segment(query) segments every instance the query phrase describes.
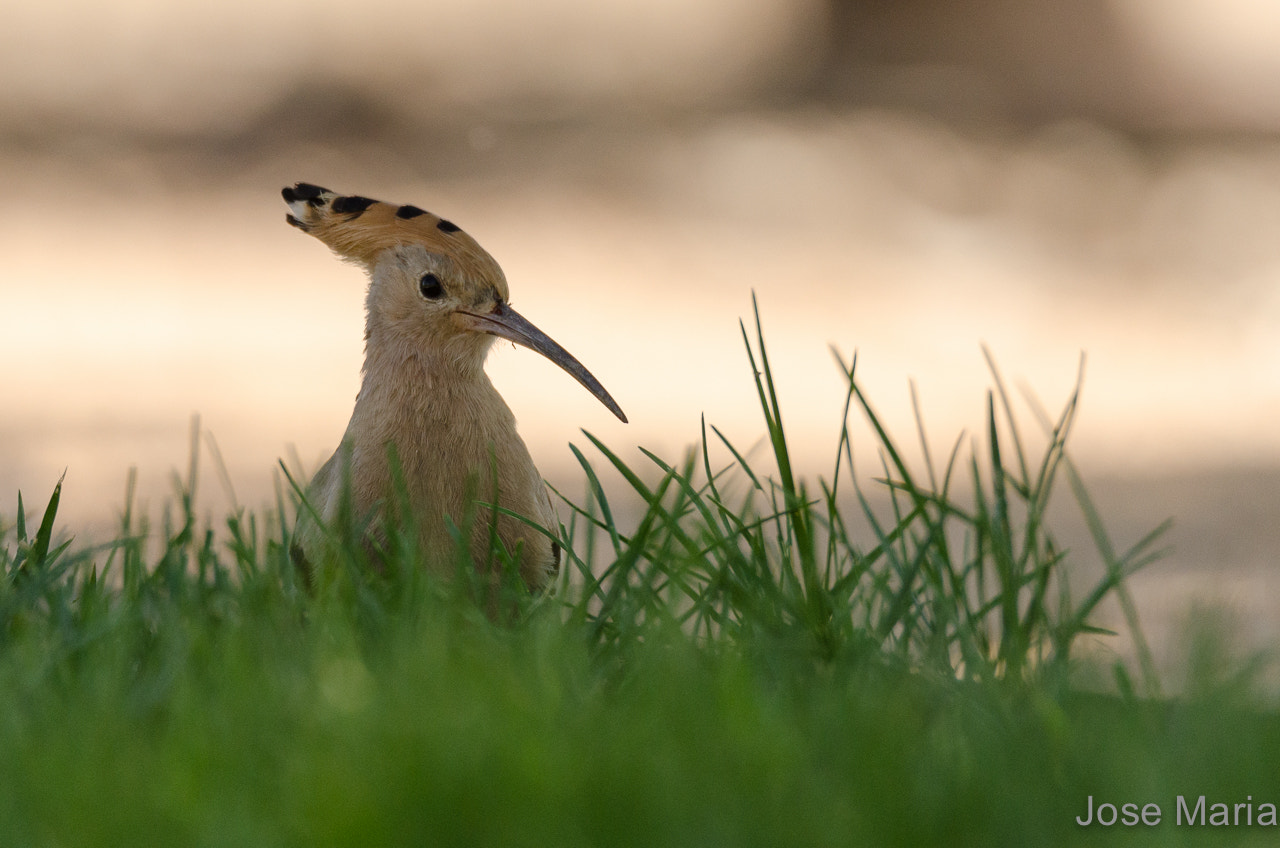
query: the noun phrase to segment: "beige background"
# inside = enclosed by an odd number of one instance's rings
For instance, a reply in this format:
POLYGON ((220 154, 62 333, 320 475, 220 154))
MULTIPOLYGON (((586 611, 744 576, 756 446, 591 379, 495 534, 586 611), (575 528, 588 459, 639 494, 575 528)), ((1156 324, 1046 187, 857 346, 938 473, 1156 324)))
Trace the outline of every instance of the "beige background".
MULTIPOLYGON (((1124 546, 1173 514, 1175 553, 1136 581, 1144 611, 1162 635, 1194 598, 1234 608, 1255 645, 1277 636, 1276 509, 1280 492, 1280 142, 1280 13, 1264 0, 1093 0, 1062 11, 1050 0, 586 2, 324 2, 63 2, 6 8, 0 67, 0 515, 13 516, 17 493, 40 505, 65 468, 64 526, 89 538, 109 531, 131 465, 152 508, 168 494, 172 469, 185 467, 190 415, 218 440, 239 500, 253 507, 270 501, 274 461, 292 451, 311 470, 334 448, 348 417, 361 363, 362 277, 284 223, 279 187, 298 180, 427 208, 462 224, 504 264, 516 306, 593 370, 632 418, 624 427, 569 378, 532 353, 499 345, 489 365, 546 477, 577 495, 581 484, 566 444, 586 428, 639 462, 638 444, 673 458, 697 439, 701 414, 745 447, 764 432, 737 326, 758 296, 789 429, 807 475, 828 474, 844 395, 827 346, 859 355, 859 372, 877 407, 904 442, 913 436, 908 380, 915 381, 936 453, 983 427, 986 343, 1013 384, 1027 386, 1056 412, 1087 353, 1087 377, 1074 451, 1124 546)), ((227 503, 206 456, 200 503, 216 516, 227 503)), ((875 456, 860 430, 860 469, 874 471, 875 456)))

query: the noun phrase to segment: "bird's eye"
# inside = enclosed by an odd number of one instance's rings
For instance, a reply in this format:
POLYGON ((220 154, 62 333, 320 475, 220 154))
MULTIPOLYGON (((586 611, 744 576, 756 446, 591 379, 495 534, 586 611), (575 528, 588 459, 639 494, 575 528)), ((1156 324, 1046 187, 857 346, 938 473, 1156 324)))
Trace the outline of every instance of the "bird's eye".
POLYGON ((422 296, 428 299, 434 300, 438 299, 443 295, 444 291, 441 281, 434 273, 427 273, 420 278, 419 283, 419 289, 422 296))

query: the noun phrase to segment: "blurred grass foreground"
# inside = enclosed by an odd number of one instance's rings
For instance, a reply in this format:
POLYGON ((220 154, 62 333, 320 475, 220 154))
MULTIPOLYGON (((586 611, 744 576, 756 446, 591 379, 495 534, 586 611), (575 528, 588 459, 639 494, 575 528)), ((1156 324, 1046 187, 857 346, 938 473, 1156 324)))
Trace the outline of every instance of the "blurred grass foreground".
POLYGON ((586 482, 583 502, 563 496, 565 575, 554 593, 530 598, 517 580, 480 581, 463 544, 453 580, 426 573, 391 532, 381 574, 361 566, 361 527, 332 527, 349 552, 307 592, 288 557, 286 497, 273 512, 234 511, 221 531, 199 524, 193 502, 197 462, 157 529, 126 505, 116 539, 85 549, 55 532, 60 483, 38 522, 20 498, 15 520, 0 522, 0 843, 19 845, 603 845, 1096 844, 1115 829, 1130 843, 1168 844, 1172 827, 1187 841, 1225 841, 1267 825, 1264 808, 1280 801, 1280 721, 1250 694, 1251 666, 1226 663, 1207 641, 1188 663, 1190 685, 1175 699, 1164 695, 1124 585, 1128 575, 1156 558, 1160 527, 1128 551, 1117 551, 1065 452, 1078 395, 1054 419, 1038 412, 1048 437, 1043 454, 1031 455, 995 365, 986 432, 942 458, 930 458, 921 423, 924 468, 911 469, 861 389, 853 362, 838 361, 847 381, 846 417, 861 412, 877 435, 887 501, 858 490, 846 427, 829 478, 810 483, 795 476, 759 318, 743 330, 772 456, 753 460, 712 426, 679 462, 646 453, 653 467, 636 470, 589 434, 596 461, 574 446, 586 482), (1085 516, 1104 570, 1094 586, 1070 585, 1084 552, 1061 549, 1044 519, 1051 496, 1065 482, 1085 516), (1099 604, 1113 599, 1124 609, 1136 662, 1103 664, 1081 644, 1104 635, 1093 623, 1099 604), (1160 824, 1076 824, 1089 805, 1158 804, 1160 824), (1209 824, 1219 805, 1250 804, 1250 823, 1209 824), (1205 824, 1178 817, 1178 800, 1203 797, 1205 824), (610 502, 603 474, 625 480, 633 504, 610 502), (712 441, 733 457, 723 469, 712 464, 712 441))

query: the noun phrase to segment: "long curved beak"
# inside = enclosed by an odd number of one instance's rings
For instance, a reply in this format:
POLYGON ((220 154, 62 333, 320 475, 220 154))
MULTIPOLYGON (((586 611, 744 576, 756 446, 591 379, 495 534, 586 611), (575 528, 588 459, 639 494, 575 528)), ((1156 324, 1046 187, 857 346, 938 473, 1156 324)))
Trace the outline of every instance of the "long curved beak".
POLYGON ((593 375, 575 358, 556 342, 505 303, 500 301, 490 312, 481 314, 462 311, 456 312, 455 316, 462 325, 476 331, 494 335, 534 350, 549 359, 571 375, 623 422, 627 423, 628 419, 616 402, 593 375))

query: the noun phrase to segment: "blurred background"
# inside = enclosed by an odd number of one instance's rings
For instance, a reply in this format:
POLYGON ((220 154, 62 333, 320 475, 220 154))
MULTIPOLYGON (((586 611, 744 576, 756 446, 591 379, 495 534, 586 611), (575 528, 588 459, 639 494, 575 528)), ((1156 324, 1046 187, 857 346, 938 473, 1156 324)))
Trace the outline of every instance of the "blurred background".
MULTIPOLYGON (((1280 636, 1280 520, 1280 7, 1266 0, 572 0, 458 2, 246 0, 177 4, 156 0, 56 0, 7 6, 0 36, 0 515, 13 517, 18 490, 38 508, 66 469, 62 523, 88 540, 110 533, 132 465, 143 501, 156 508, 187 461, 191 415, 218 441, 239 503, 268 504, 277 457, 314 470, 341 438, 360 379, 363 277, 286 224, 278 189, 299 180, 429 209, 460 223, 505 266, 516 307, 593 369, 632 418, 623 426, 566 375, 529 351, 497 346, 488 366, 546 477, 573 496, 583 484, 566 445, 585 427, 633 459, 640 444, 673 459, 698 438, 701 414, 745 448, 764 433, 738 324, 758 300, 789 430, 807 475, 829 474, 845 395, 829 347, 851 356, 877 409, 903 442, 915 436, 908 381, 914 381, 935 456, 984 426, 987 345, 1006 377, 1057 412, 1073 390, 1082 353, 1088 362, 1073 451, 1122 549, 1172 514, 1174 552, 1134 581, 1153 642, 1175 629, 1192 600, 1234 611, 1252 645, 1280 636)), ((230 499, 205 457, 199 504, 217 517, 230 499)), ((859 471, 870 476, 878 464, 869 439, 859 433, 859 471)), ((1040 432, 1028 407, 1021 407, 1023 429, 1040 432)))

